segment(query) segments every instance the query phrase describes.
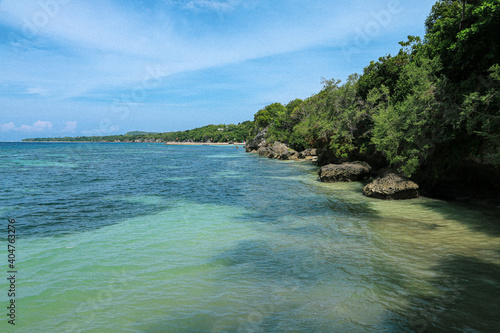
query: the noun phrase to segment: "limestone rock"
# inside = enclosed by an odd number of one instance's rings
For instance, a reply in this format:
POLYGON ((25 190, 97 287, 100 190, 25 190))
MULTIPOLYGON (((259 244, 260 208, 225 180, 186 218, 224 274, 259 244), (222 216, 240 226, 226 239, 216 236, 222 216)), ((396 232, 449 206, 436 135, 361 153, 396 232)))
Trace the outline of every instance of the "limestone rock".
POLYGON ((363 190, 364 195, 381 199, 407 199, 419 197, 419 186, 414 182, 398 175, 393 172, 385 172, 383 175, 365 186, 363 190))
POLYGON ((331 164, 324 166, 319 170, 318 174, 322 182, 341 182, 360 181, 366 179, 370 176, 371 172, 371 167, 365 162, 356 161, 354 162, 347 162, 340 164, 331 164))
POLYGON ((248 141, 245 146, 245 147, 246 152, 250 152, 257 151, 258 153, 259 148, 263 147, 266 145, 266 141, 265 137, 269 128, 269 126, 265 128, 256 135, 253 139, 248 141))

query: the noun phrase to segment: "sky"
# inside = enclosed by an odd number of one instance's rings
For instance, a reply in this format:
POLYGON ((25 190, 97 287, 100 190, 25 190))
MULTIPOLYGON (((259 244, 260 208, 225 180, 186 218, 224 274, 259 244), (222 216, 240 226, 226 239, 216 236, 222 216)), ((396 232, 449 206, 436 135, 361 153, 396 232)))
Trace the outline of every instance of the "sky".
POLYGON ((388 54, 396 54, 400 47, 397 42, 406 40, 408 35, 424 36, 424 23, 435 1, 363 0, 344 1, 336 0, 112 0, 0 0, 0 141, 18 141, 24 138, 123 134, 135 130, 158 132, 185 130, 210 124, 235 124, 252 119, 255 112, 276 101, 285 104, 297 98, 305 99, 321 90, 323 79, 338 79, 345 81, 350 74, 361 73, 370 62, 388 54))

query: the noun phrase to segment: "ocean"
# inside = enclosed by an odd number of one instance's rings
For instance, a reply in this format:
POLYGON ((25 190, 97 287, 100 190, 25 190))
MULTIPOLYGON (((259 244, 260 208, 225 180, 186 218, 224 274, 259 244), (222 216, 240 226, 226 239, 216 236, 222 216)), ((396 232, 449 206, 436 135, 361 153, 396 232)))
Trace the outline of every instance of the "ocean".
POLYGON ((0 274, 0 332, 439 332, 449 331, 494 332, 500 325, 500 210, 425 198, 400 201, 385 201, 363 197, 361 183, 324 184, 317 180, 317 168, 307 162, 283 162, 245 153, 242 146, 173 146, 158 144, 89 143, 0 143, 0 258, 2 270, 0 274))

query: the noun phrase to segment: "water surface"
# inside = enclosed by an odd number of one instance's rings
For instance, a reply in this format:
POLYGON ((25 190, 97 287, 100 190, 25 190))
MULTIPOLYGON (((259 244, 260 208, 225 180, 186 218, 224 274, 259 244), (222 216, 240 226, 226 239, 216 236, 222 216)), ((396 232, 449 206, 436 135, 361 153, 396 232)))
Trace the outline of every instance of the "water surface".
MULTIPOLYGON (((363 197, 359 183, 325 184, 317 181, 316 168, 306 163, 290 163, 261 158, 230 146, 168 146, 159 144, 63 143, 0 143, 0 175, 1 179, 0 218, 5 227, 9 218, 16 218, 19 236, 16 243, 17 307, 16 327, 7 324, 6 315, 0 323, 0 331, 25 332, 438 332, 444 331, 493 332, 500 326, 500 209, 471 207, 425 198, 403 201, 384 201, 363 197)), ((0 301, 7 307, 7 281, 0 279, 0 301)), ((7 272, 6 230, 0 241, 7 272)))

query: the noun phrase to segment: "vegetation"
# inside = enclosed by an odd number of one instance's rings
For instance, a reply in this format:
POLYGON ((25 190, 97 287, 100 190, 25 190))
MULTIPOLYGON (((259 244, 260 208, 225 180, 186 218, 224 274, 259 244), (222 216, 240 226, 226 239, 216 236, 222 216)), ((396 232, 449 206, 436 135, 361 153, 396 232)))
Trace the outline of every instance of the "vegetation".
POLYGON ((497 35, 500 30, 500 0, 481 0, 467 1, 463 8, 464 1, 441 0, 434 5, 426 22, 426 34, 424 38, 409 36, 396 56, 387 55, 371 62, 364 70, 362 75, 351 75, 343 85, 339 80, 325 80, 323 90, 303 101, 295 99, 286 106, 275 103, 256 113, 254 121, 254 133, 268 125, 267 141, 283 141, 295 149, 313 147, 328 150, 335 158, 346 160, 361 156, 382 155, 388 163, 408 176, 423 175, 437 180, 464 161, 468 161, 498 167, 500 162, 500 40, 497 35))
POLYGON ((138 131, 130 132, 124 135, 98 136, 93 136, 45 138, 40 138, 26 139, 22 141, 43 141, 72 142, 176 142, 228 142, 232 141, 237 142, 242 142, 248 139, 251 135, 253 128, 253 124, 250 120, 236 125, 209 125, 191 130, 172 132, 159 133, 143 132, 138 131))

